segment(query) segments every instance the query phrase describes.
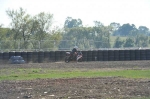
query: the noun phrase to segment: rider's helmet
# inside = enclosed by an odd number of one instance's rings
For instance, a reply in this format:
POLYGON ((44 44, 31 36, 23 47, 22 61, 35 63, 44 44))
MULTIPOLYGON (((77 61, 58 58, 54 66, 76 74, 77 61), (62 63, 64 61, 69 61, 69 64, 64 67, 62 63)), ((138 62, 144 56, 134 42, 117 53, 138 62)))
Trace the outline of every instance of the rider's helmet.
POLYGON ((76 49, 78 49, 78 47, 76 46, 73 47, 76 49))

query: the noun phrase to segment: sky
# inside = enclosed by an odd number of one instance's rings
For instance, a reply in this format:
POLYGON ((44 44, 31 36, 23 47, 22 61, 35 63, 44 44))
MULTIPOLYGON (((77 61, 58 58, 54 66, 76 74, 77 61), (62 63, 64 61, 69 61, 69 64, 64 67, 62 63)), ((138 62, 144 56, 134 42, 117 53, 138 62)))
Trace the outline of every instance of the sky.
POLYGON ((121 25, 129 23, 130 24, 134 24, 137 28, 140 26, 145 26, 149 28, 150 30, 150 0, 0 0, 0 24, 3 24, 4 27, 8 27, 11 25, 9 25, 11 21, 7 14, 6 15, 6 10, 10 9, 11 10, 17 10, 21 7, 29 14, 34 16, 35 15, 41 12, 50 13, 54 15, 54 19, 53 24, 59 26, 63 26, 65 21, 68 16, 74 18, 72 19, 76 19, 80 18, 82 21, 84 26, 90 26, 94 25, 93 21, 99 21, 105 25, 106 26, 113 22, 120 23, 121 25))

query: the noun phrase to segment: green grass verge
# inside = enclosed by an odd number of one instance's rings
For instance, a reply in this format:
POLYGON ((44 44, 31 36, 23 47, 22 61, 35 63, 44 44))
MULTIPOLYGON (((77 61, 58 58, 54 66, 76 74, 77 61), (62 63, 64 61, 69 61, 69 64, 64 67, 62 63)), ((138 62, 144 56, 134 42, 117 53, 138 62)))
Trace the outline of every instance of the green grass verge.
POLYGON ((66 78, 83 77, 119 77, 117 76, 128 78, 148 78, 149 80, 150 76, 150 70, 99 70, 101 69, 95 70, 96 69, 88 70, 77 69, 67 70, 60 70, 56 69, 56 70, 47 69, 43 69, 39 68, 40 69, 1 69, 0 72, 0 78, 1 82, 3 80, 27 80, 36 79, 41 78, 39 79, 48 78, 66 78))

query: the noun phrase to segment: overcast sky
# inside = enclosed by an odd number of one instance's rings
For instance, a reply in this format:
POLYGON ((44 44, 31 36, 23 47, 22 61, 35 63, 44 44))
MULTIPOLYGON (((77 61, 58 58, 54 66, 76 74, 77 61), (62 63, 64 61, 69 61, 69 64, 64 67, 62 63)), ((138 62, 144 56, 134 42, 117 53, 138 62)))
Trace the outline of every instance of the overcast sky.
POLYGON ((30 15, 35 15, 41 12, 46 12, 50 13, 54 15, 54 24, 61 26, 63 26, 64 23, 66 18, 69 16, 76 19, 80 18, 83 22, 83 25, 87 25, 89 26, 93 25, 93 21, 99 21, 103 23, 104 25, 108 25, 113 22, 120 23, 121 25, 124 24, 128 23, 131 24, 135 24, 137 27, 138 29, 138 26, 145 26, 149 28, 150 30, 150 0, 0 0, 0 24, 4 24, 5 27, 8 27, 10 22, 10 20, 8 16, 6 14, 6 10, 11 9, 17 10, 21 7, 27 11, 30 15))

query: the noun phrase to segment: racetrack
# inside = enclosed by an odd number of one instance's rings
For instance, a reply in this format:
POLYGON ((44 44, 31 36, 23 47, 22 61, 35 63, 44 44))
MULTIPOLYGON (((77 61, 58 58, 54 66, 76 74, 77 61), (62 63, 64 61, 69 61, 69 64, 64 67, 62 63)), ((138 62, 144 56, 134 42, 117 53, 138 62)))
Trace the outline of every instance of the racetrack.
POLYGON ((150 61, 99 61, 83 62, 77 62, 79 63, 73 62, 67 63, 60 61, 61 62, 57 62, 43 63, 34 63, 18 64, 0 64, 0 68, 2 69, 3 68, 42 68, 40 67, 45 68, 59 68, 57 69, 64 68, 90 68, 88 69, 93 68, 132 68, 130 69, 135 68, 150 68, 150 61))

